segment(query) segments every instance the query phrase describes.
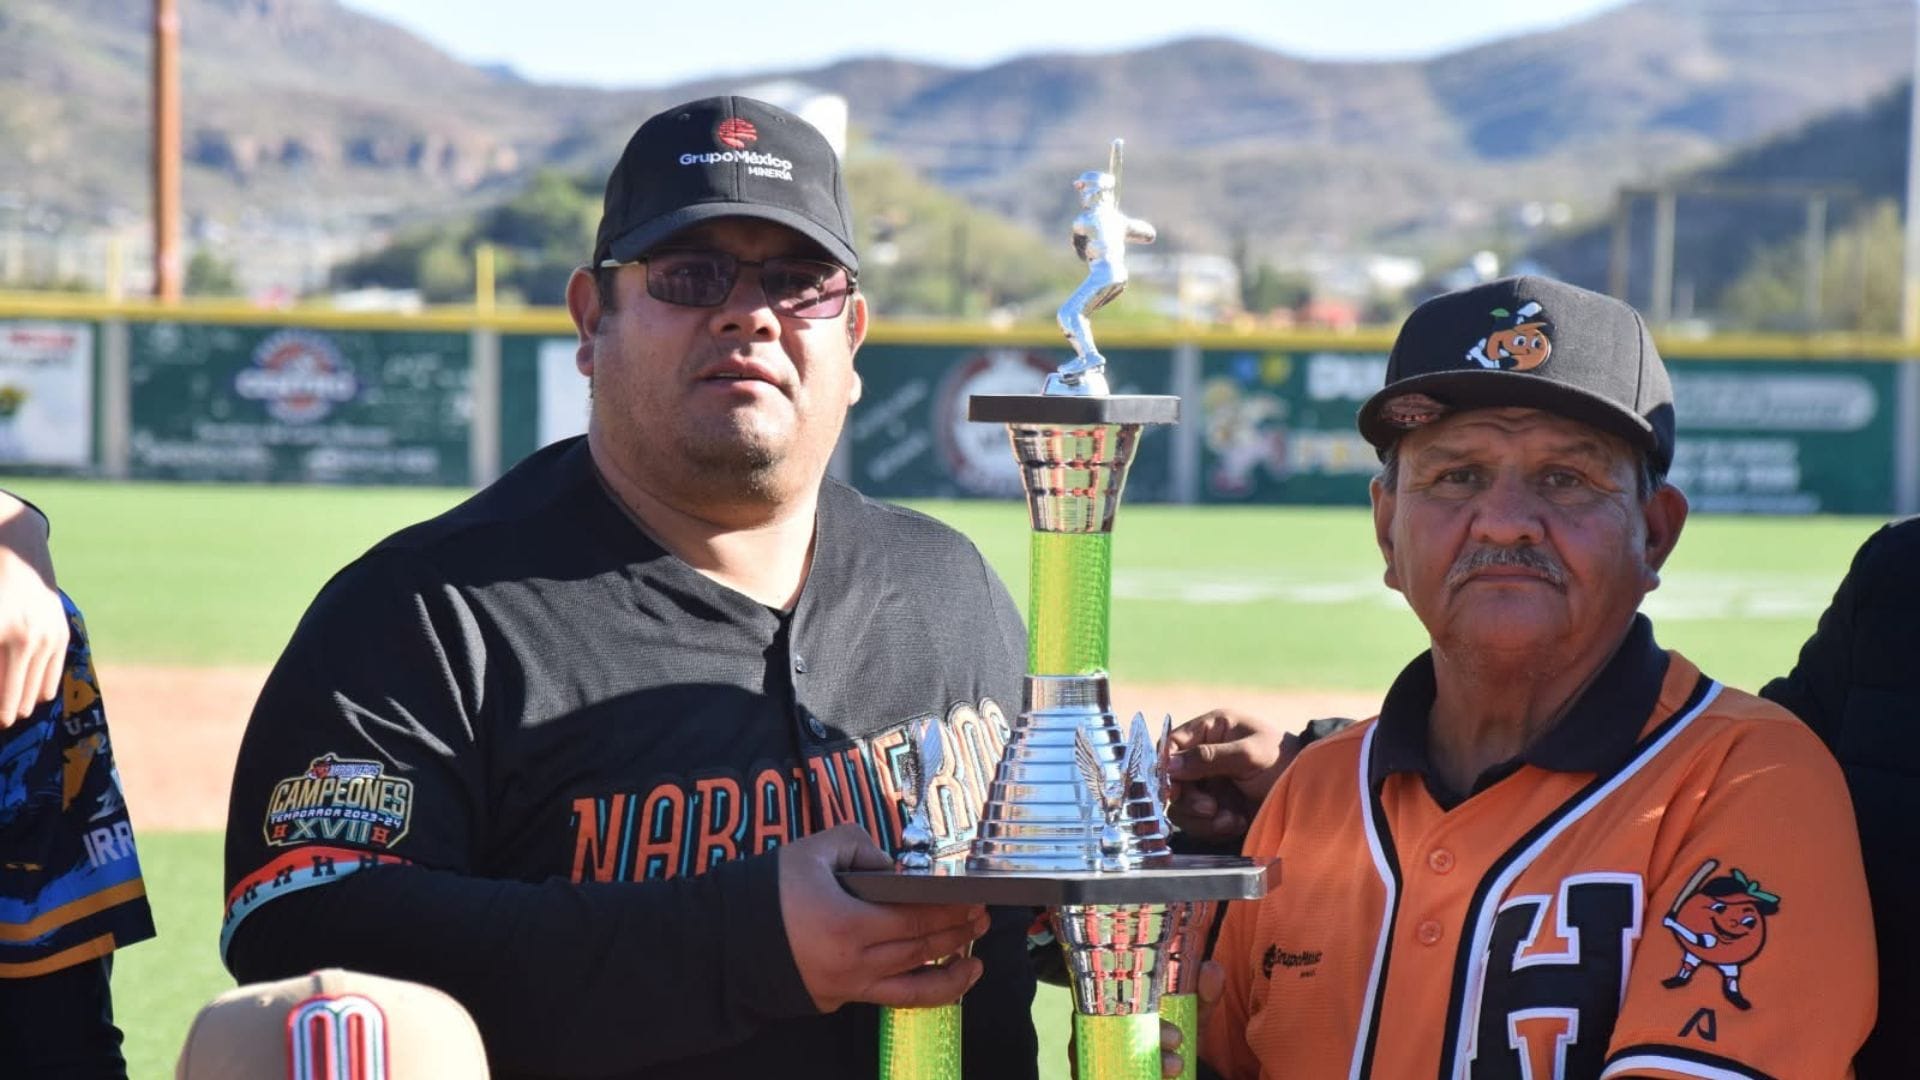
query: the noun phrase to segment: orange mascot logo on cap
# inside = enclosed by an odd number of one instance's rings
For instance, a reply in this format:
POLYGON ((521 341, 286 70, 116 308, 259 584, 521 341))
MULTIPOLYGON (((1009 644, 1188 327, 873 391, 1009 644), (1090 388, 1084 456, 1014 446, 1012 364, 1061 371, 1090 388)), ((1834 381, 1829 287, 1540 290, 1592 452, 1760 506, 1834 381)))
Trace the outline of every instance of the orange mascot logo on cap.
POLYGON ((1551 351, 1551 324, 1544 318, 1535 318, 1542 314, 1542 306, 1536 302, 1529 302, 1516 313, 1497 307, 1490 314, 1498 320, 1513 320, 1513 325, 1495 330, 1468 350, 1466 356, 1484 368, 1504 370, 1525 371, 1533 370, 1546 361, 1551 351))

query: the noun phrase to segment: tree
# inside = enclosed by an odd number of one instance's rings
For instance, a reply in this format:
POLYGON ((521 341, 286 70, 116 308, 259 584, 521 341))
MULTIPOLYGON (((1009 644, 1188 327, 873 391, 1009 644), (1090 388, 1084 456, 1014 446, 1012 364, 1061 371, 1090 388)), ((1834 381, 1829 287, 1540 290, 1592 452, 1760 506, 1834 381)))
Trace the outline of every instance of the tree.
POLYGON ((862 152, 856 146, 846 165, 847 184, 856 213, 856 244, 867 257, 860 283, 875 311, 886 316, 979 317, 994 311, 1013 311, 1024 317, 1047 317, 1084 274, 1064 236, 1052 245, 1002 217, 971 207, 961 199, 930 185, 894 159, 862 152), (884 234, 890 256, 875 260, 877 234, 884 234))
POLYGON ((1800 331, 1841 327, 1867 332, 1893 333, 1899 329, 1904 233, 1896 200, 1879 200, 1854 217, 1852 222, 1829 237, 1821 260, 1818 323, 1810 326, 1806 310, 1807 266, 1801 243, 1797 241, 1762 249, 1724 294, 1721 305, 1729 328, 1765 331, 1800 331))
POLYGON ((1241 287, 1243 309, 1250 313, 1263 315, 1276 309, 1297 309, 1312 297, 1311 281, 1304 275, 1280 271, 1268 263, 1262 262, 1249 273, 1243 272, 1241 287))
POLYGON ((596 182, 584 177, 572 178, 553 170, 539 170, 516 195, 468 220, 453 220, 411 229, 395 237, 386 247, 342 265, 334 274, 335 284, 345 287, 375 286, 418 289, 425 300, 439 304, 470 300, 474 287, 474 250, 479 243, 492 243, 496 250, 495 282, 501 293, 528 304, 563 304, 566 282, 572 270, 590 256, 600 208, 596 182))
POLYGON ((345 288, 376 287, 392 289, 417 289, 425 300, 438 303, 457 302, 471 298, 473 289, 471 224, 454 222, 417 227, 397 235, 386 247, 337 266, 332 274, 335 286, 345 288))
POLYGON ((502 248, 533 250, 565 250, 578 260, 590 249, 601 208, 600 193, 583 178, 572 178, 553 169, 537 170, 523 189, 506 202, 483 214, 477 230, 482 238, 502 248))
POLYGON ((185 294, 191 296, 213 296, 228 297, 242 294, 232 262, 220 258, 205 248, 196 249, 186 265, 183 289, 185 294))
MULTIPOLYGON (((1050 243, 1004 218, 978 209, 920 179, 898 162, 854 148, 845 172, 855 215, 855 244, 867 257, 860 284, 876 311, 884 315, 976 317, 1009 310, 1027 318, 1047 318, 1085 273, 1064 237, 1050 243), (884 232, 891 257, 881 257, 875 234, 884 232)), ((335 274, 336 285, 417 288, 429 303, 461 302, 473 295, 473 247, 484 241, 496 248, 495 280, 502 293, 532 304, 564 304, 567 277, 590 256, 601 209, 600 180, 541 170, 511 198, 464 221, 447 221, 402 232, 385 248, 342 265, 335 274)))

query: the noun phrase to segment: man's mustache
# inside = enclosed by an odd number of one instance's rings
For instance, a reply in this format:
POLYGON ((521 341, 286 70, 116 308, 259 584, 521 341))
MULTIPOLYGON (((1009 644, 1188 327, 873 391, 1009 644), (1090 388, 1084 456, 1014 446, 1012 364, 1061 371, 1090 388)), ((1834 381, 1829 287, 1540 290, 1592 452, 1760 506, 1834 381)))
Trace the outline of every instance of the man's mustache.
POLYGON ((1556 587, 1564 587, 1566 579, 1565 571, 1555 559, 1533 544, 1513 547, 1479 547, 1462 555, 1451 568, 1446 579, 1446 585, 1450 590, 1460 587, 1473 575, 1482 570, 1499 567, 1519 567, 1535 571, 1556 587))

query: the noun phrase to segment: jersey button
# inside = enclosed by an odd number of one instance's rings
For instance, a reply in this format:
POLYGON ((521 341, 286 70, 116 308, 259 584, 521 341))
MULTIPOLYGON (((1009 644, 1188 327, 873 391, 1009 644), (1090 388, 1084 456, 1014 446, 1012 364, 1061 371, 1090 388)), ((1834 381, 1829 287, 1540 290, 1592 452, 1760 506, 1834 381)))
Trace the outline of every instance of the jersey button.
POLYGON ((1455 866, 1455 857, 1449 850, 1442 848, 1435 848, 1429 855, 1427 859, 1429 867, 1434 873, 1443 875, 1449 873, 1455 866))
POLYGON ((805 674, 807 671, 807 666, 803 656, 796 654, 793 657, 793 670, 799 674, 805 674))
POLYGON ((1427 920, 1420 923, 1416 929, 1417 940, 1423 945, 1432 946, 1438 944, 1443 936, 1443 929, 1440 923, 1434 920, 1427 920))

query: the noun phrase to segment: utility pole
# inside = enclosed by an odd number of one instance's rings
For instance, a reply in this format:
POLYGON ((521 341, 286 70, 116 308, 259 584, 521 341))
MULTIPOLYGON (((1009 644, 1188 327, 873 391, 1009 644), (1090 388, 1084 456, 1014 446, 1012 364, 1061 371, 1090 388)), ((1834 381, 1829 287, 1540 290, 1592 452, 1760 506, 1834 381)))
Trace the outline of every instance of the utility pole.
POLYGON ((1907 154, 1907 182, 1904 218, 1904 266, 1900 328, 1903 339, 1910 342, 1920 336, 1920 0, 1916 0, 1914 27, 1915 50, 1912 84, 1910 88, 1910 118, 1907 154))
POLYGON ((1623 185, 1616 192, 1611 225, 1608 266, 1608 293, 1623 302, 1631 303, 1629 295, 1629 270, 1630 266, 1632 191, 1623 185))
POLYGON ((1664 330, 1672 320, 1673 281, 1677 198, 1678 192, 1673 186, 1662 186, 1655 192, 1651 295, 1649 301, 1649 322, 1655 327, 1664 330))
POLYGON ((1803 240, 1804 279, 1803 284, 1803 311, 1804 329, 1808 332, 1815 332, 1823 328, 1823 295, 1828 199, 1824 194, 1810 194, 1805 205, 1806 222, 1803 240))
POLYGON ((164 302, 178 302, 182 294, 181 232, 180 227, 181 181, 180 169, 181 133, 178 61, 180 24, 177 0, 154 0, 153 15, 153 245, 154 297, 164 302))

